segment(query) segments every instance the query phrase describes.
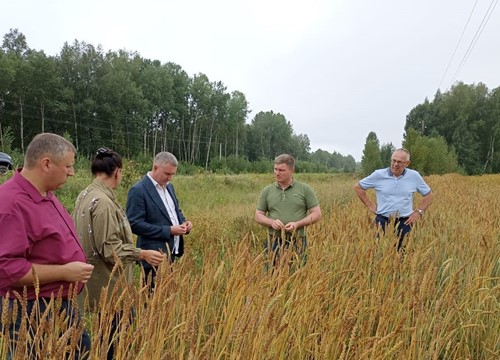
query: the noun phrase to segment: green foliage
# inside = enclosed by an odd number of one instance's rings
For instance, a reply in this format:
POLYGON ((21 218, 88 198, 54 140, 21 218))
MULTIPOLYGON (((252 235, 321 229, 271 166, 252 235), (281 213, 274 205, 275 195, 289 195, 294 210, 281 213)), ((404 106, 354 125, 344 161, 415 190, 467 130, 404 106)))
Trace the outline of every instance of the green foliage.
POLYGON ((146 173, 152 169, 153 159, 154 161, 154 156, 148 155, 144 155, 143 153, 139 153, 139 154, 130 160, 130 167, 135 168, 133 169, 137 172, 145 175, 146 173))
POLYGON ((251 125, 247 126, 247 135, 248 139, 247 146, 247 151, 250 160, 255 160, 259 158, 264 158, 273 159, 280 154, 287 153, 294 155, 291 146, 293 131, 291 123, 287 121, 284 115, 271 111, 266 112, 259 112, 252 121, 251 125))
POLYGON ((374 132, 370 132, 366 140, 365 146, 363 152, 361 163, 361 172, 362 176, 367 176, 375 170, 383 167, 383 166, 379 144, 379 140, 374 132))
POLYGON ((427 137, 421 136, 415 129, 409 129, 405 135, 405 139, 403 143, 404 147, 410 151, 411 157, 411 163, 410 167, 418 171, 423 175, 436 174, 443 174, 455 172, 459 172, 459 167, 457 163, 457 157, 455 151, 452 149, 448 149, 448 146, 443 138, 439 136, 435 137, 427 137))
POLYGON ((91 159, 88 158, 84 156, 79 156, 77 153, 77 156, 75 158, 75 162, 74 167, 75 171, 80 171, 78 170, 87 171, 90 175, 91 171, 91 159))
POLYGON ((406 119, 405 129, 406 133, 411 129, 418 131, 422 136, 441 137, 449 148, 455 151, 458 164, 467 174, 496 173, 500 172, 500 157, 498 153, 500 146, 500 105, 498 88, 490 92, 485 85, 481 83, 469 85, 459 82, 446 93, 437 92, 432 103, 425 99, 424 103, 418 105, 411 110, 406 119))
POLYGON ((391 164, 391 160, 392 154, 396 149, 394 145, 391 143, 387 143, 389 144, 383 144, 380 149, 381 158, 383 166, 388 166, 391 164))
POLYGON ((247 173, 251 166, 251 163, 246 159, 241 157, 233 156, 229 156, 227 157, 218 158, 213 158, 210 163, 210 169, 217 173, 230 174, 247 173))
POLYGON ((206 170, 202 167, 198 165, 181 161, 179 164, 177 174, 184 175, 196 175, 206 173, 206 170))
POLYGON ((0 134, 0 147, 1 151, 7 153, 11 153, 13 149, 12 147, 13 139, 14 141, 14 136, 10 127, 7 127, 1 131, 0 134))
POLYGON ((10 52, 14 54, 19 57, 24 56, 29 50, 26 39, 25 35, 20 32, 17 28, 13 30, 11 27, 9 33, 5 34, 3 40, 2 45, 2 49, 7 52, 10 52))
POLYGON ((319 173, 336 172, 335 169, 328 168, 327 166, 315 162, 307 161, 302 161, 298 160, 297 162, 296 160, 295 171, 297 173, 319 173))
POLYGON ((72 142, 73 141, 71 136, 69 132, 65 131, 62 136, 63 137, 70 142, 72 142))
POLYGON ((271 173, 273 172, 273 168, 274 162, 273 164, 274 159, 272 160, 259 158, 261 159, 251 162, 251 166, 249 170, 250 173, 255 173, 260 174, 271 173))
MULTIPOLYGON (((348 173, 354 173, 356 170, 356 163, 354 158, 350 155, 344 156, 336 152, 331 153, 321 149, 319 149, 310 155, 309 160, 314 163, 319 165, 319 169, 325 169, 325 171, 341 172, 348 173)), ((317 172, 323 172, 322 170, 317 172)))
MULTIPOLYGON (((295 133, 291 124, 284 115, 272 111, 259 113, 247 124, 251 110, 244 94, 237 90, 230 93, 222 81, 211 81, 203 72, 190 77, 178 64, 143 58, 135 52, 123 50, 104 52, 101 47, 76 40, 70 44, 66 42, 57 56, 47 56, 41 51, 29 49, 25 36, 16 29, 5 35, 0 57, 0 99, 4 107, 0 125, 12 129, 12 147, 24 150, 26 142, 40 132, 53 132, 71 138, 80 155, 90 158, 98 146, 108 146, 128 158, 150 157, 160 151, 167 150, 175 154, 179 160, 188 164, 182 171, 196 174, 199 170, 232 173, 252 171, 252 167, 262 171, 260 162, 251 166, 240 159, 247 159, 252 162, 264 159, 272 160, 281 153, 288 153, 303 161, 310 160, 310 142, 307 135, 295 133), (23 122, 19 117, 23 112, 23 122)), ((149 162, 138 162, 140 167, 149 166, 149 162)), ((345 170, 353 166, 342 166, 345 170)))

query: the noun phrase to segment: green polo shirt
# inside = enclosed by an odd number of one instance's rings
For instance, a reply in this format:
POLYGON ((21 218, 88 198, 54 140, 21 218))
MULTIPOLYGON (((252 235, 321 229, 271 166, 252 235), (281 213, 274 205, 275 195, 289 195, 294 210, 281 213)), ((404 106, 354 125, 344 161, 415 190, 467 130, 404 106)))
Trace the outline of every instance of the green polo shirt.
MULTIPOLYGON (((267 216, 273 219, 279 219, 285 224, 294 221, 298 221, 304 218, 308 215, 308 210, 319 205, 317 198, 313 189, 307 184, 293 180, 292 184, 287 188, 283 190, 276 182, 264 188, 260 195, 257 207, 257 210, 265 212, 267 216)), ((274 236, 280 236, 280 232, 269 227, 269 235, 274 236)), ((299 228, 296 232, 296 236, 305 236, 305 228, 299 228)))

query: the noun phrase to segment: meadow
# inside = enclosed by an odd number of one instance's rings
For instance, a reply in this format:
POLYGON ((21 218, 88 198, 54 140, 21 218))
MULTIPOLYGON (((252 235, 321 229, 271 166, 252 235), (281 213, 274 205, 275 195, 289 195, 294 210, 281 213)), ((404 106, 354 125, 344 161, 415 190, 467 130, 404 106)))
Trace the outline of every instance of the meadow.
MULTIPOLYGON (((263 252, 266 230, 253 221, 259 191, 274 180, 271 172, 266 175, 224 175, 204 174, 176 176, 173 181, 184 213, 195 225, 186 239, 186 254, 171 267, 163 266, 159 274, 155 292, 151 297, 139 281, 125 292, 112 294, 109 302, 102 298, 100 306, 103 316, 85 313, 86 326, 93 339, 91 359, 105 359, 108 343, 99 339, 108 332, 113 311, 122 311, 125 318, 133 307, 136 315, 124 323, 117 338, 116 359, 500 359, 500 175, 469 177, 453 174, 425 178, 435 193, 434 202, 409 235, 404 258, 394 250, 395 239, 391 231, 376 239, 372 216, 353 193, 356 176, 335 174, 296 174, 296 179, 309 183, 316 190, 323 212, 323 221, 308 228, 308 262, 298 269, 284 265, 266 271, 268 260, 263 252)), ((63 351, 71 351, 58 334, 64 331, 64 319, 58 319, 38 328, 38 350, 43 358, 62 358, 63 351)), ((92 180, 87 171, 81 170, 57 194, 70 212, 77 194, 92 180)), ((125 205, 127 189, 144 174, 129 164, 124 169, 124 180, 117 194, 121 203, 125 205)), ((0 342, 0 359, 5 357, 8 345, 4 334, 0 342)))

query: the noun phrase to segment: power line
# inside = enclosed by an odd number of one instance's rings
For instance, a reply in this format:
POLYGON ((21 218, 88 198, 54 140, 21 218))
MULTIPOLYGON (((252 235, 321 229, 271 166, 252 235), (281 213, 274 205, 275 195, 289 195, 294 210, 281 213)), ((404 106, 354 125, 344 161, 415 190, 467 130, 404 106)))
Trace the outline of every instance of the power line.
POLYGON ((472 40, 466 52, 463 57, 461 62, 456 71, 448 87, 452 86, 469 57, 472 51, 489 20, 499 0, 492 0, 472 40))
POLYGON ((454 58, 458 48, 464 35, 469 23, 474 11, 477 4, 479 0, 476 0, 472 9, 470 13, 461 35, 454 50, 450 60, 443 75, 439 84, 438 89, 440 89, 445 77, 454 58))

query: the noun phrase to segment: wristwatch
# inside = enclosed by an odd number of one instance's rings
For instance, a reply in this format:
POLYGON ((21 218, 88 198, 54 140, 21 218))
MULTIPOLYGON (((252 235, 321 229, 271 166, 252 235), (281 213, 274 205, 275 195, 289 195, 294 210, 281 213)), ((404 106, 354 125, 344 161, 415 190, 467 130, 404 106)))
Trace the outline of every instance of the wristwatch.
POLYGON ((424 212, 424 210, 416 208, 418 209, 416 211, 421 215, 419 216, 423 216, 424 212))

